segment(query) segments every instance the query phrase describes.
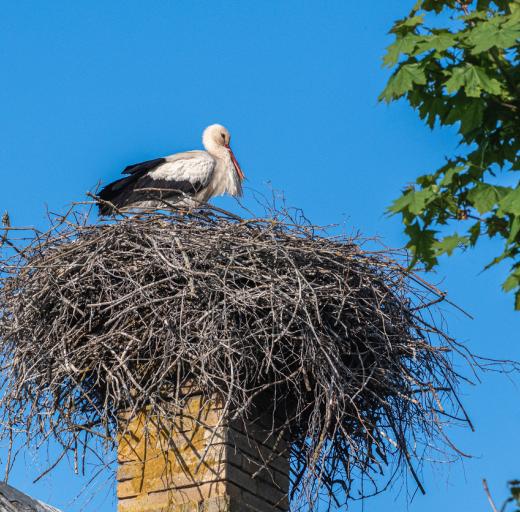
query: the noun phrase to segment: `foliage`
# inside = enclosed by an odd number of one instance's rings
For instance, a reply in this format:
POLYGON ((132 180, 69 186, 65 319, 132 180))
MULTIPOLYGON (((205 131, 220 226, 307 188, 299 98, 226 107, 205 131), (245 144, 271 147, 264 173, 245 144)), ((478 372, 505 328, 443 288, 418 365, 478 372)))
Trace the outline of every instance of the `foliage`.
POLYGON ((482 237, 497 238, 504 242, 503 251, 487 264, 486 269, 506 259, 513 261, 510 274, 502 286, 505 291, 516 291, 515 307, 520 310, 520 185, 515 171, 520 171, 520 0, 481 0, 463 3, 456 0, 419 0, 408 16, 396 22, 391 30, 395 37, 384 58, 384 64, 395 69, 379 99, 389 102, 405 98, 429 127, 456 125, 461 150, 436 171, 420 176, 413 185, 408 186, 389 208, 391 214, 401 214, 413 259, 412 264, 423 263, 428 270, 437 265, 439 256, 474 247, 482 237))
POLYGON ((508 483, 511 496, 506 502, 506 503, 502 509, 503 511, 507 505, 507 504, 511 503, 515 503, 517 509, 513 512, 520 512, 520 480, 514 480, 509 482, 508 483))

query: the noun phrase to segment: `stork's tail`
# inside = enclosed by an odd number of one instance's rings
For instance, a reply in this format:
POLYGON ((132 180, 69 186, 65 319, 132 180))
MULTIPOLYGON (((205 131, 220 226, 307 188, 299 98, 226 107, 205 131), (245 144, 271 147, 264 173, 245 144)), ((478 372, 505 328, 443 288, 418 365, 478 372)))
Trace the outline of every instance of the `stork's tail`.
POLYGON ((98 201, 98 215, 101 216, 109 216, 115 213, 115 209, 114 208, 110 203, 103 201, 98 201))
POLYGON ((132 184, 135 180, 135 176, 128 176, 115 181, 105 186, 98 194, 99 199, 98 204, 99 216, 106 216, 113 215, 118 209, 123 207, 125 202, 125 191, 128 185, 132 184))

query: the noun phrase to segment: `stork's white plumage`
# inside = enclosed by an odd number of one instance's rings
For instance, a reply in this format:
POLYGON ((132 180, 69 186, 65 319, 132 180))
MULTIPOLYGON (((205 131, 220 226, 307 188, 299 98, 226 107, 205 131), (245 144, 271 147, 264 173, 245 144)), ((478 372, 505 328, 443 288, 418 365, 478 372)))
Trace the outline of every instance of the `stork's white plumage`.
POLYGON ((100 191, 99 196, 103 201, 99 206, 100 215, 107 215, 114 212, 112 205, 119 210, 164 208, 170 204, 181 207, 193 207, 206 203, 211 197, 226 194, 239 197, 242 193, 242 182, 244 175, 230 147, 230 134, 226 128, 215 123, 204 130, 202 139, 205 151, 197 150, 184 152, 128 166, 123 171, 127 176, 109 184, 100 191))

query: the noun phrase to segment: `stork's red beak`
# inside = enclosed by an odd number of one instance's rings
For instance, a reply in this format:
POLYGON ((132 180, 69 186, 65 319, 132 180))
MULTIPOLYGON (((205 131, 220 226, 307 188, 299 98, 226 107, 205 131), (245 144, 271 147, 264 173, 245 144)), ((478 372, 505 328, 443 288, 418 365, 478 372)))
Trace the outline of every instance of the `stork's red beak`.
POLYGON ((236 159, 232 150, 229 145, 230 144, 226 144, 225 146, 228 150, 230 154, 231 159, 236 170, 241 180, 244 180, 245 176, 241 169, 241 168, 236 159))

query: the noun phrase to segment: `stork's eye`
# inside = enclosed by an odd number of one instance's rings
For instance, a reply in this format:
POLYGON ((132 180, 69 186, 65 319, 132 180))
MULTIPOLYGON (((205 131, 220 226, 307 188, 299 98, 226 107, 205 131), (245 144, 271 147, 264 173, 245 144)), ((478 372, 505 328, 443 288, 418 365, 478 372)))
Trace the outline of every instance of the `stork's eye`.
POLYGON ((225 140, 225 138, 226 138, 224 133, 221 133, 222 138, 225 140))

